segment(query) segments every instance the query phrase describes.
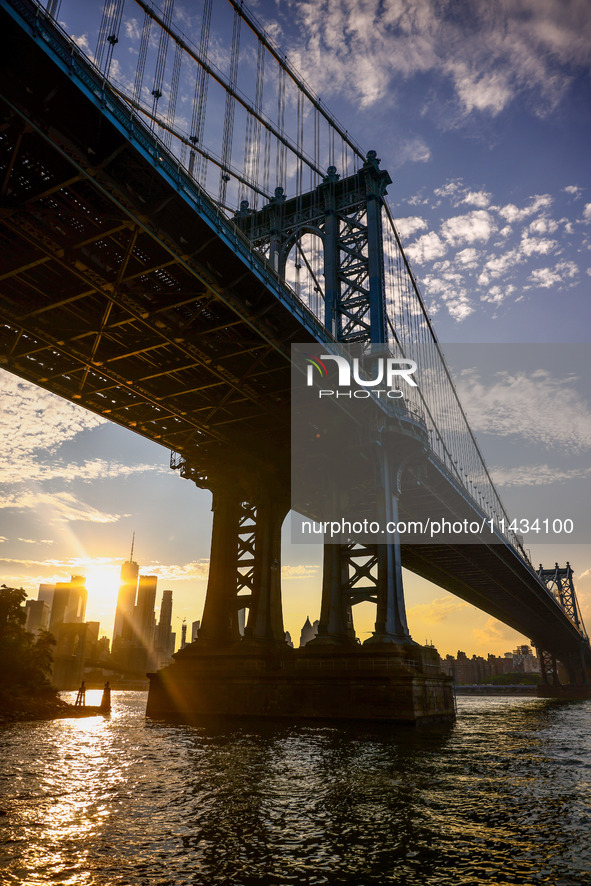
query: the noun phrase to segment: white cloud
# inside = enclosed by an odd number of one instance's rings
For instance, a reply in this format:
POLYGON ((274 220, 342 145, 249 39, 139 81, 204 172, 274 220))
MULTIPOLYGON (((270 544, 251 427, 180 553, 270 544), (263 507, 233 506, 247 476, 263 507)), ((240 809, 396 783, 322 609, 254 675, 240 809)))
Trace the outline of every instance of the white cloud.
POLYGON ((449 180, 444 186, 434 189, 434 193, 437 197, 450 199, 452 202, 457 201, 457 203, 463 202, 463 196, 461 196, 465 190, 460 179, 449 180))
POLYGON ((478 267, 478 259, 480 258, 480 254, 477 249, 471 247, 464 249, 457 253, 456 252, 455 262, 465 268, 474 268, 478 267))
POLYGON ((94 55, 91 51, 89 42, 87 34, 82 34, 78 36, 71 34, 71 38, 76 45, 92 60, 94 60, 94 55))
POLYGON ((441 622, 461 609, 466 608, 469 604, 460 599, 449 596, 432 599, 429 603, 419 604, 409 608, 407 612, 409 619, 418 620, 429 623, 436 623, 441 622))
MULTIPOLYGON (((477 0, 469 5, 469 14, 459 14, 454 0, 364 0, 363 4, 345 0, 299 0, 287 5, 301 36, 300 44, 291 48, 290 57, 313 87, 323 94, 347 91, 363 107, 385 100, 414 75, 427 72, 437 75, 444 89, 451 83, 458 103, 465 114, 473 112, 497 115, 519 94, 527 95, 528 107, 537 114, 556 104, 564 93, 573 74, 591 67, 591 17, 586 0, 523 0, 519 3, 491 4, 477 0)), ((275 21, 265 25, 277 28, 275 21)))
POLYGON ((535 238, 529 237, 526 232, 522 238, 520 245, 521 252, 528 256, 535 254, 546 255, 553 251, 558 245, 556 240, 551 240, 543 238, 535 238))
POLYGON ((544 486, 576 479, 585 479, 591 476, 591 468, 572 468, 567 470, 546 464, 536 465, 527 465, 510 468, 496 467, 490 469, 494 484, 501 487, 527 487, 544 486))
POLYGON ((20 536, 17 540, 24 543, 31 544, 53 544, 55 540, 49 539, 36 539, 20 538, 20 536))
POLYGON ((34 385, 23 381, 6 372, 0 372, 0 394, 3 406, 0 416, 0 451, 6 460, 12 460, 14 464, 18 464, 23 454, 30 454, 37 450, 53 450, 64 442, 72 439, 83 431, 91 429, 105 422, 105 420, 34 385))
POLYGON ((421 189, 419 192, 413 195, 405 201, 412 206, 429 206, 431 202, 430 198, 426 197, 424 194, 424 189, 421 189))
POLYGON ((169 468, 164 465, 141 464, 137 465, 125 465, 117 462, 100 459, 95 459, 80 463, 65 462, 59 459, 45 463, 31 457, 23 456, 18 460, 18 471, 15 471, 14 458, 6 458, 0 455, 0 483, 13 484, 19 484, 32 481, 38 483, 56 480, 61 480, 67 483, 78 481, 89 482, 106 479, 128 476, 139 473, 169 473, 169 468))
POLYGON ((450 314, 454 320, 459 321, 466 319, 469 315, 473 313, 474 308, 465 292, 461 291, 457 291, 444 294, 443 299, 450 314))
POLYGON ((396 166, 400 166, 407 162, 428 162, 431 158, 431 152, 429 147, 422 138, 415 136, 396 140, 393 145, 392 158, 396 166))
POLYGON ((124 21, 125 34, 128 39, 134 42, 139 42, 141 35, 141 31, 138 19, 134 18, 129 18, 124 21))
POLYGON ((469 213, 448 219, 441 225, 441 232, 444 238, 451 244, 455 246, 465 243, 471 243, 477 241, 487 241, 497 227, 492 216, 487 210, 475 210, 469 213))
POLYGON ((553 233, 558 227, 558 222, 553 219, 543 217, 539 217, 530 223, 528 230, 532 233, 539 234, 553 233))
POLYGON ((158 561, 153 561, 141 569, 144 574, 155 575, 162 579, 170 582, 182 580, 201 580, 207 578, 209 569, 209 559, 204 558, 197 561, 192 561, 185 564, 162 564, 158 561))
POLYGON ((286 564, 281 566, 281 577, 285 580, 310 577, 318 574, 320 568, 316 565, 306 565, 302 564, 298 565, 292 565, 286 564))
MULTIPOLYGON (((0 509, 14 509, 41 514, 48 525, 58 522, 80 521, 98 523, 111 523, 120 520, 120 515, 102 511, 79 499, 75 494, 58 489, 56 481, 69 484, 76 481, 89 482, 139 473, 168 471, 164 465, 143 464, 130 466, 99 458, 93 459, 77 464, 54 455, 56 451, 63 443, 103 424, 105 420, 38 387, 23 381, 5 372, 0 372, 0 395, 4 404, 0 417, 0 481, 7 489, 0 503, 0 509), (43 484, 52 483, 50 492, 43 484)), ((31 539, 18 539, 26 544, 31 539)))
POLYGON ((562 190, 576 199, 582 195, 583 190, 581 187, 574 185, 569 185, 562 190))
POLYGON ((518 249, 512 249, 500 255, 494 255, 485 262, 483 270, 478 280, 479 285, 487 286, 491 278, 502 276, 511 268, 520 261, 521 257, 518 249))
POLYGON ((580 453, 591 449, 591 409, 574 386, 574 379, 556 377, 542 369, 530 372, 498 372, 494 381, 484 384, 478 375, 471 372, 461 373, 457 380, 457 386, 459 397, 466 411, 470 425, 475 432, 486 433, 506 437, 521 438, 529 443, 568 453, 580 453), (556 403, 560 403, 560 422, 556 422, 556 403))
POLYGON ((489 644, 505 641, 509 644, 514 645, 522 643, 523 637, 513 629, 499 621, 493 617, 489 617, 483 627, 474 629, 473 634, 475 641, 482 646, 489 644))
POLYGON ((561 277, 556 271, 546 267, 546 268, 535 269, 531 274, 529 278, 535 286, 542 288, 550 288, 557 285, 561 282, 561 277))
POLYGON ((481 301, 497 305, 501 304, 504 300, 515 292, 515 287, 509 284, 502 287, 498 285, 492 286, 487 292, 487 293, 481 296, 481 301))
POLYGON ((470 69, 463 61, 452 61, 444 66, 447 73, 451 75, 460 101, 468 113, 475 110, 482 112, 486 111, 495 116, 511 101, 513 91, 509 78, 506 73, 499 71, 492 73, 483 73, 479 70, 470 69))
POLYGON ((419 231, 427 229, 427 223, 423 218, 416 216, 412 216, 408 217, 395 219, 395 225, 402 239, 410 237, 419 231))
POLYGON ((499 214, 510 223, 521 221, 536 213, 549 208, 553 201, 551 196, 547 194, 545 195, 537 195, 531 198, 531 202, 520 210, 515 204, 507 204, 499 209, 499 214))
POLYGON ((587 203, 584 208, 583 213, 583 218, 586 222, 587 221, 591 220, 591 203, 587 203))
POLYGON ((490 204, 491 194, 484 191, 469 191, 461 201, 463 203, 475 206, 479 208, 487 208, 490 204))
POLYGON ((436 233, 431 232, 422 236, 417 240, 406 248, 407 255, 411 261, 420 264, 432 261, 444 255, 447 250, 447 246, 442 241, 436 233))
POLYGON ((553 268, 548 267, 535 269, 531 272, 529 278, 533 284, 541 288, 548 288, 559 285, 574 278, 578 273, 578 267, 571 261, 561 261, 553 268))
MULTIPOLYGON (((580 269, 572 259, 563 256, 582 252, 584 247, 591 248, 584 239, 577 243, 582 227, 570 224, 567 217, 551 217, 549 211, 555 202, 552 194, 533 195, 516 204, 495 205, 487 191, 468 186, 460 177, 433 189, 429 210, 443 214, 446 207, 450 218, 443 217, 438 231, 427 231, 405 248, 410 261, 418 266, 419 274, 427 265, 429 273, 421 275, 421 284, 432 315, 444 308, 458 321, 489 304, 494 312, 504 303, 523 300, 531 290, 555 287, 558 292, 574 287, 586 270, 587 261, 580 269), (482 208, 456 214, 457 208, 482 204, 482 208), (557 256, 554 264, 547 263, 550 256, 557 256), (545 265, 539 261, 546 257, 545 265)), ((408 215, 412 226, 416 218, 429 225, 428 215, 408 215)), ((409 201, 414 205, 423 205, 426 201, 422 193, 409 201)))
POLYGON ((13 508, 22 511, 31 510, 42 516, 48 523, 78 521, 100 523, 110 523, 117 522, 121 515, 105 513, 78 499, 72 494, 64 492, 39 492, 32 490, 26 490, 17 493, 5 495, 0 502, 0 509, 13 508))

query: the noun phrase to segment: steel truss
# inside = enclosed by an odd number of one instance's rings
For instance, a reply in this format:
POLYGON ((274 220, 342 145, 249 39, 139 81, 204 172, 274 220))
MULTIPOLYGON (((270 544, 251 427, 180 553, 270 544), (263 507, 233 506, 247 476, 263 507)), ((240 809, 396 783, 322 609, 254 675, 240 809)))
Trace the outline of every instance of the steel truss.
MULTIPOLYGON (((568 672, 570 682, 576 684, 588 684, 589 680, 584 655, 585 646, 588 642, 588 638, 582 618, 574 585, 572 567, 567 560, 566 567, 560 567, 556 562, 554 568, 544 569, 541 563, 538 570, 539 576, 558 603, 577 628, 581 635, 580 655, 573 653, 564 657, 563 662, 568 672)), ((555 655, 544 649, 538 649, 538 655, 542 672, 542 677, 545 683, 559 684, 558 669, 555 655)))

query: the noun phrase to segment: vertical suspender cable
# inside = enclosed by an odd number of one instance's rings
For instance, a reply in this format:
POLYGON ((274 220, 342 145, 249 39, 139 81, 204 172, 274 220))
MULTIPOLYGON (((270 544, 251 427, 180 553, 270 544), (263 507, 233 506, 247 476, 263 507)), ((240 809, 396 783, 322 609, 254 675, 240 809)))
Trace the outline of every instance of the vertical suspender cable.
MULTIPOLYGON (((197 70, 189 140, 196 145, 202 142, 205 123, 209 77, 203 67, 198 65, 197 70)), ((212 6, 212 0, 205 0, 203 11, 199 49, 201 57, 206 57, 208 51, 212 6)), ((205 183, 207 167, 207 161, 201 154, 197 154, 197 163, 195 167, 195 154, 191 153, 189 171, 201 184, 205 183)))
MULTIPOLYGON (((166 0, 163 15, 166 28, 161 28, 152 94, 153 98, 152 109, 152 118, 156 117, 158 102, 162 94, 169 37, 167 28, 170 28, 174 3, 174 0, 166 0)), ((151 120, 151 126, 154 127, 154 120, 151 120)))
MULTIPOLYGON (((226 198, 227 184, 230 179, 229 170, 231 164, 235 103, 235 97, 227 91, 226 97, 221 157, 222 161, 222 167, 220 175, 219 196, 219 202, 225 206, 226 198)), ((236 11, 234 14, 231 57, 229 82, 232 90, 236 89, 238 70, 241 18, 236 11)))
MULTIPOLYGON (((169 127, 173 127, 175 119, 176 107, 178 93, 181 65, 183 54, 181 46, 176 43, 175 50, 168 105, 166 117, 166 122, 169 127)), ((164 140, 165 144, 170 147, 172 139, 172 131, 165 131, 164 140)))
MULTIPOLYGON (((265 61, 265 47, 259 39, 257 51, 257 67, 255 97, 255 110, 261 115, 263 104, 265 61)), ((254 181, 257 182, 259 177, 261 124, 256 118, 253 122, 253 133, 252 148, 253 152, 252 165, 252 176, 254 181)), ((258 194, 255 190, 253 194, 254 207, 257 208, 258 204, 258 194)))
POLYGON ((123 9, 124 4, 124 0, 115 0, 115 2, 105 3, 100 24, 95 55, 95 63, 100 70, 102 67, 105 50, 108 45, 103 73, 108 79, 114 47, 118 42, 123 9))
POLYGON ((141 104, 142 91, 147 51, 149 43, 152 20, 145 12, 138 57, 135 80, 134 84, 133 99, 136 103, 141 104))
POLYGON ((57 21, 61 5, 61 0, 48 0, 46 8, 47 9, 47 13, 57 21))
MULTIPOLYGON (((278 98, 277 127, 280 134, 283 135, 285 126, 285 105, 286 83, 287 76, 284 69, 280 67, 278 75, 278 98)), ((285 187, 285 169, 286 147, 284 143, 277 141, 276 169, 276 183, 278 186, 285 187)))

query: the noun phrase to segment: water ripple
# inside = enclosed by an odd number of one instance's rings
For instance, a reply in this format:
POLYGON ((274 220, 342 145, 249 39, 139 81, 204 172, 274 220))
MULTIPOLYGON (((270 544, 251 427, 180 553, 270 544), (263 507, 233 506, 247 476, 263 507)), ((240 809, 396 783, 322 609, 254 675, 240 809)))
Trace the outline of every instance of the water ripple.
POLYGON ((0 778, 0 866, 3 885, 55 883, 76 886, 288 886, 326 886, 404 884, 449 886, 485 884, 575 886, 591 882, 591 851, 588 840, 591 820, 591 702, 565 703, 523 698, 460 698, 456 725, 430 731, 377 728, 276 725, 206 728, 158 724, 144 721, 145 695, 115 692, 112 717, 11 725, 1 729, 2 759, 0 778))

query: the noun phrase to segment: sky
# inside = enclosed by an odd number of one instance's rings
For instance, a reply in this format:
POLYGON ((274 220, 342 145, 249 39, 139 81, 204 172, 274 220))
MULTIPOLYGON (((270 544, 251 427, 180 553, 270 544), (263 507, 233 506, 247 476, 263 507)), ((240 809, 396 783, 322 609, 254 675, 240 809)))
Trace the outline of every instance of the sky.
MULTIPOLYGON (((392 178, 387 197, 437 334, 454 363, 453 344, 536 344, 535 361, 480 377, 473 367, 458 366, 459 393, 507 509, 514 515, 565 508, 575 499, 580 540, 529 544, 534 564, 571 561, 583 613, 591 624, 591 561, 589 491, 591 436, 591 400, 583 382, 590 364, 584 344, 590 333, 591 241, 591 185, 589 174, 591 123, 591 5, 585 0, 465 0, 259 0, 249 5, 271 36, 364 150, 375 149, 392 178), (560 357, 545 364, 544 353, 560 357)), ((207 577, 212 497, 168 469, 168 451, 1 371, 0 462, 0 582, 23 587, 35 598, 38 584, 86 573, 89 590, 87 618, 101 621, 102 633, 112 632, 118 572, 136 534, 134 557, 144 574, 157 574, 159 591, 173 589, 175 629, 201 616, 207 577)), ((405 587, 410 633, 417 642, 433 641, 440 653, 501 654, 528 639, 438 588, 406 572, 405 587)), ((283 565, 285 623, 296 643, 305 617, 318 617, 321 569, 319 548, 288 545, 286 525, 283 565)), ((95 46, 98 2, 62 2, 59 19, 83 48, 95 46)), ((187 30, 198 18, 200 3, 175 3, 175 20, 187 30)), ((362 640, 371 632, 372 609, 364 603, 354 611, 358 633, 362 640)), ((124 9, 123 27, 137 28, 138 8, 129 0, 124 9)), ((220 56, 226 35, 215 31, 224 0, 217 0, 213 47, 220 56)))

